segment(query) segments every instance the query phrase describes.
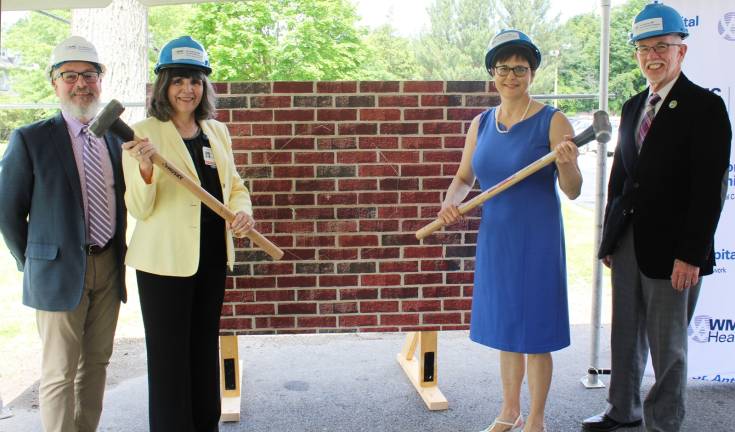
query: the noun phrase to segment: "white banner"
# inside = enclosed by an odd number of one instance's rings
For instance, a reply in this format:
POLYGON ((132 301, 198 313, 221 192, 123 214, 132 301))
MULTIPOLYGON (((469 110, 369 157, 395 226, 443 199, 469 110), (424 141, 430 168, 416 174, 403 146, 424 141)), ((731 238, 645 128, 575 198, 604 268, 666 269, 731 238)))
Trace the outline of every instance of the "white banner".
MULTIPOLYGON (((689 376, 695 379, 719 382, 735 382, 735 301, 735 159, 735 150, 730 157, 728 175, 728 189, 715 240, 715 250, 716 266, 713 275, 705 277, 695 313, 689 328, 689 376)), ((735 124, 735 6, 734 0, 669 0, 664 3, 673 6, 682 16, 691 36, 684 41, 689 46, 682 70, 693 82, 714 92, 722 97, 728 109, 731 125, 735 124)))

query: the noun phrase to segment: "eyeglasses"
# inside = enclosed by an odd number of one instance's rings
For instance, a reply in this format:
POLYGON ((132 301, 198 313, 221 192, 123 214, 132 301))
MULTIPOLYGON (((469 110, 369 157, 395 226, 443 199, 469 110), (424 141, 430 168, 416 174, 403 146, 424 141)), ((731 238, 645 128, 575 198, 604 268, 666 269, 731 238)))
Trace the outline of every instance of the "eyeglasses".
POLYGON ((516 77, 524 77, 528 72, 530 68, 525 66, 521 66, 519 65, 514 67, 510 67, 505 65, 497 66, 489 68, 489 73, 493 76, 497 75, 503 77, 508 76, 511 70, 516 77))
POLYGON ((667 51, 669 47, 674 46, 679 46, 684 45, 679 43, 671 43, 659 42, 652 46, 640 45, 636 46, 635 49, 636 53, 641 54, 639 55, 645 56, 649 54, 651 50, 658 54, 663 54, 667 51))
POLYGON ((73 84, 77 82, 80 76, 83 78, 84 82, 88 84, 92 84, 98 82, 101 73, 94 71, 79 72, 71 71, 64 71, 66 72, 61 72, 56 75, 55 79, 61 78, 65 83, 69 84, 73 84))

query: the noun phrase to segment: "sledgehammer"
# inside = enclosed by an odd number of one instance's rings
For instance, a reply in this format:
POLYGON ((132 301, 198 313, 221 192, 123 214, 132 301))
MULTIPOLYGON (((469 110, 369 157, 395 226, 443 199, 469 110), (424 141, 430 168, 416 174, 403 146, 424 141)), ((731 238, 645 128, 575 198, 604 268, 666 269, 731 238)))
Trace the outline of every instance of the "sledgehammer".
MULTIPOLYGON (((234 220, 235 214, 228 208, 180 170, 157 153, 151 157, 152 162, 166 173, 174 178, 176 182, 187 189, 203 203, 228 222, 234 220)), ((88 130, 96 136, 101 137, 108 131, 120 137, 124 141, 140 140, 129 126, 123 121, 119 117, 125 109, 119 101, 113 99, 104 107, 90 125, 88 130)), ((276 260, 282 258, 284 252, 254 229, 250 229, 246 234, 249 239, 276 260)))
MULTIPOLYGON (((557 156, 555 150, 551 152, 520 170, 458 207, 459 213, 463 215, 467 213, 491 198, 512 186, 556 160, 557 156)), ((607 143, 611 137, 611 127, 608 115, 605 111, 596 111, 593 116, 593 124, 579 134, 572 138, 572 141, 579 147, 595 139, 599 142, 607 143)), ((444 226, 443 220, 437 219, 426 225, 415 233, 416 238, 420 240, 428 236, 444 226)))

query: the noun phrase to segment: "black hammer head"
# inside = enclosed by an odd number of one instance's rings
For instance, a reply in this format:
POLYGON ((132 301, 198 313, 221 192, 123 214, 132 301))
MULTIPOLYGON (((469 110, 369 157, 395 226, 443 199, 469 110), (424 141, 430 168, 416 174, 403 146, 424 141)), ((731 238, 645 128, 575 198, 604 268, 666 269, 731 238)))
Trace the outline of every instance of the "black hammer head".
POLYGON ((598 142, 605 143, 609 142, 611 138, 611 134, 612 130, 611 125, 609 119, 608 113, 601 110, 594 112, 592 126, 595 134, 595 138, 598 142))
POLYGON ((88 130, 97 137, 102 137, 110 128, 114 122, 118 119, 125 109, 123 105, 119 101, 112 99, 98 114, 90 124, 88 130))

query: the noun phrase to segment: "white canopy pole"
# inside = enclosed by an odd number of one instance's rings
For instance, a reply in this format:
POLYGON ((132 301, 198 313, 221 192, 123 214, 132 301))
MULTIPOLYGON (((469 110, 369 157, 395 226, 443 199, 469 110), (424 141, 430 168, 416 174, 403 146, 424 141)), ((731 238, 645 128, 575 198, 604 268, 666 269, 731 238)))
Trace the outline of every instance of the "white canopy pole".
MULTIPOLYGON (((601 261, 596 256, 601 242, 604 207, 606 202, 606 175, 607 151, 605 143, 598 142, 595 217, 595 236, 593 264, 593 297, 591 315, 591 324, 592 328, 590 352, 590 370, 586 376, 581 379, 586 388, 601 388, 605 385, 599 379, 597 371, 599 366, 601 318, 602 288, 602 280, 603 270, 601 261)), ((608 111, 609 48, 610 34, 610 16, 611 0, 600 0, 601 16, 599 97, 599 110, 608 111)))

